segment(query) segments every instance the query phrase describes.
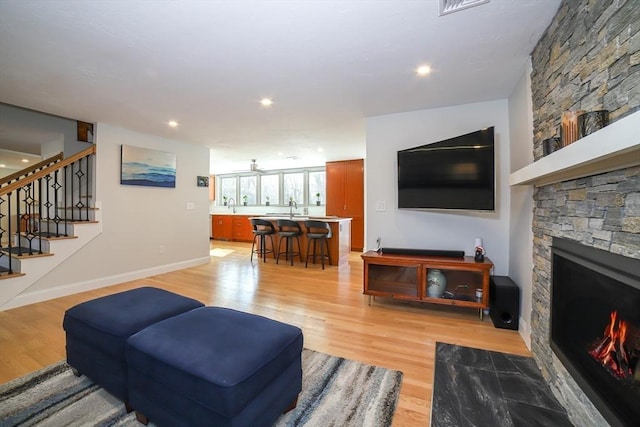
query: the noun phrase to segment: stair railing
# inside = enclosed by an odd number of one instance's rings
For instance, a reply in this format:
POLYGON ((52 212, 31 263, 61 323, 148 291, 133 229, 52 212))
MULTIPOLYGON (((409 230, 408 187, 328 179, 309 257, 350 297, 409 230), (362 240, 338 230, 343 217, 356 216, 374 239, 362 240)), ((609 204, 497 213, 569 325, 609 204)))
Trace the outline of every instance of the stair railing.
POLYGON ((11 254, 19 256, 26 254, 42 254, 42 238, 68 236, 70 222, 91 221, 91 210, 93 183, 92 164, 95 160, 96 146, 92 146, 63 160, 62 153, 0 180, 0 274, 10 274, 14 273, 11 254))
POLYGON ((13 182, 37 172, 58 162, 64 158, 62 151, 60 153, 31 166, 19 171, 1 178, 0 179, 0 187, 2 187, 13 182))

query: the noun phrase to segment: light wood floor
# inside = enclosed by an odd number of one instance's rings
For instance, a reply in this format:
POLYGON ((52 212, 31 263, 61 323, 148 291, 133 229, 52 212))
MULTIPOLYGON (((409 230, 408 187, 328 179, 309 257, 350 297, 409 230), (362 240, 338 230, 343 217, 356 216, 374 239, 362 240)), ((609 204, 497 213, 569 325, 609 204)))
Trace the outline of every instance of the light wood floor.
POLYGON ((278 265, 270 258, 266 262, 249 262, 250 244, 213 241, 214 255, 209 264, 121 284, 27 306, 0 312, 0 384, 63 359, 65 355, 65 339, 61 324, 65 310, 78 303, 100 296, 141 286, 156 286, 198 299, 206 304, 232 308, 265 316, 298 326, 304 331, 304 344, 307 348, 371 364, 402 371, 404 376, 399 403, 394 419, 394 426, 424 426, 429 424, 433 377, 435 345, 437 341, 530 356, 518 332, 494 328, 488 316, 481 322, 476 310, 401 302, 379 298, 369 307, 367 296, 362 295, 362 263, 358 253, 352 253, 348 265, 329 267, 322 272, 319 264, 307 269, 299 262, 293 267, 285 263, 278 265))

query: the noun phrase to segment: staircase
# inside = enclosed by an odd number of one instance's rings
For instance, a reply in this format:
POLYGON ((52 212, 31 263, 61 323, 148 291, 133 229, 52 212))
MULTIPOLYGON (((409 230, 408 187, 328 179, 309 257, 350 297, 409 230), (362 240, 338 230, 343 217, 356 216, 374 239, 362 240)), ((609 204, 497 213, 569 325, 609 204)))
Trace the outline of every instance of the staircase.
POLYGON ((29 168, 0 179, 0 307, 19 295, 101 233, 100 212, 93 198, 96 147, 92 146, 64 160, 62 153, 45 160, 29 168))

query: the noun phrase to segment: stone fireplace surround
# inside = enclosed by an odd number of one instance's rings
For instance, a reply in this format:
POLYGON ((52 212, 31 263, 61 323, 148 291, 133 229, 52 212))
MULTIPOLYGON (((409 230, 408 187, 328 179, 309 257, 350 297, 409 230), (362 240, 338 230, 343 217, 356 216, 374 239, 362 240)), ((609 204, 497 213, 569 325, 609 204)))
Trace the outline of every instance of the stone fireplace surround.
MULTIPOLYGON (((572 421, 577 425, 609 425, 553 352, 550 345, 551 275, 552 243, 553 237, 561 237, 588 246, 633 258, 640 258, 640 166, 636 166, 600 173, 604 158, 584 159, 577 169, 578 174, 588 176, 570 179, 563 165, 571 164, 575 161, 570 150, 553 153, 556 170, 545 167, 546 161, 536 162, 526 168, 525 179, 521 170, 511 175, 512 184, 524 183, 535 184, 538 179, 546 184, 536 188, 534 194, 534 260, 531 325, 532 324, 531 349, 536 361, 554 394, 567 410, 572 421), (555 175, 560 182, 554 182, 555 175)), ((581 142, 586 144, 606 145, 609 138, 631 138, 630 142, 624 143, 625 156, 638 156, 640 147, 638 132, 640 128, 640 111, 590 136, 590 140, 581 142), (634 131, 629 134, 626 129, 629 123, 634 131)), ((576 147, 580 148, 581 141, 577 140, 576 147)))
MULTIPOLYGON (((595 135, 615 125, 640 109, 640 8, 635 1, 587 0, 562 0, 558 11, 531 54, 531 88, 533 120, 533 158, 542 161, 542 141, 557 134, 562 111, 580 110, 591 111, 605 109, 609 111, 611 124, 595 135)), ((552 352, 549 341, 551 248, 552 237, 563 237, 585 245, 633 258, 640 258, 640 166, 636 165, 597 170, 545 183, 535 183, 533 206, 533 270, 531 288, 531 349, 537 364, 558 399, 567 410, 573 423, 579 426, 608 425, 552 352)), ((635 145, 640 143, 637 126, 632 134, 635 145)), ((611 145, 615 139, 601 141, 606 146, 611 145)), ((569 146, 547 157, 563 153, 569 146)))

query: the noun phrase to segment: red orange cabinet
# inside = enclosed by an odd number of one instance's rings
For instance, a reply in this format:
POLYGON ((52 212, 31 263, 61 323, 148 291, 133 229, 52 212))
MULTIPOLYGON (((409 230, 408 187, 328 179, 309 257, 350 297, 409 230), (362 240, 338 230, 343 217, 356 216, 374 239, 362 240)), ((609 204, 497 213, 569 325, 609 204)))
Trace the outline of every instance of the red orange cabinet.
POLYGON ((364 163, 363 159, 355 159, 357 160, 338 161, 326 163, 326 173, 327 191, 326 214, 342 217, 348 217, 352 218, 351 227, 351 250, 360 251, 364 248, 364 163))
POLYGON ((215 214, 211 215, 212 225, 212 239, 240 241, 251 242, 253 238, 252 227, 249 221, 249 215, 236 215, 215 214))

